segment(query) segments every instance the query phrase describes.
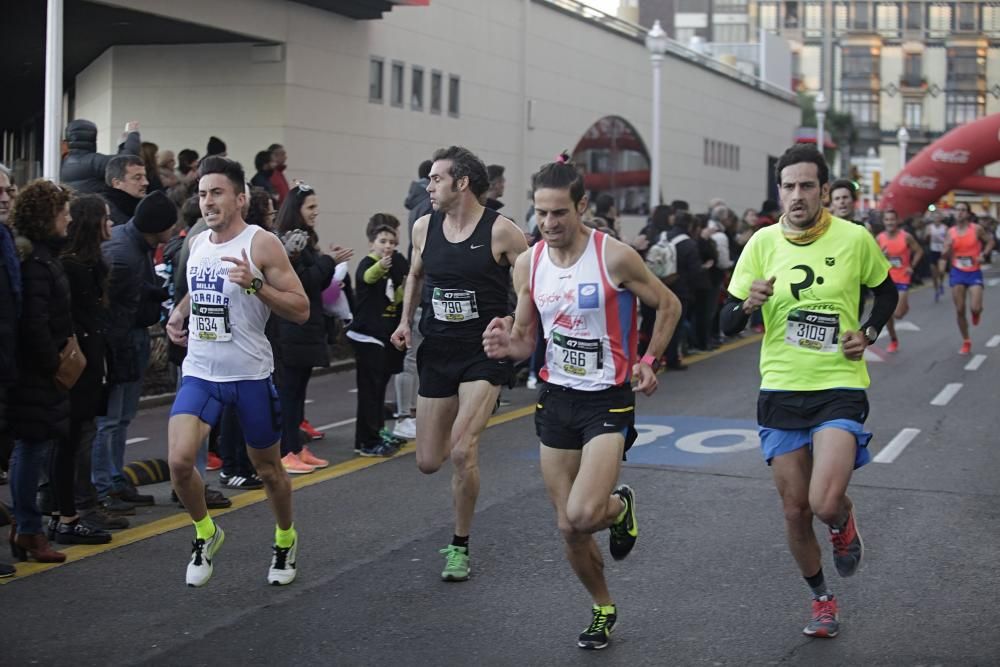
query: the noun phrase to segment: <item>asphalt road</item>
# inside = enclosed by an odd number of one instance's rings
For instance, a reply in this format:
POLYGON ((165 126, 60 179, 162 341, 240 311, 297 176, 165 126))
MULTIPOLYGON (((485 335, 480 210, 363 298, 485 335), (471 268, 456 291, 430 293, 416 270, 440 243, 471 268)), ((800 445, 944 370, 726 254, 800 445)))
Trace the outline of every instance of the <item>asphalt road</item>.
MULTIPOLYGON (((70 548, 71 562, 53 569, 26 563, 0 590, 0 665, 285 665, 581 665, 994 665, 1000 662, 997 593, 1000 588, 1000 534, 997 372, 1000 356, 1000 289, 987 289, 984 320, 974 331, 974 357, 961 357, 951 302, 934 303, 931 289, 916 290, 898 355, 886 355, 884 339, 873 351, 870 428, 877 460, 856 473, 851 488, 866 546, 865 562, 856 577, 842 581, 835 574, 824 529, 820 532, 827 574, 841 607, 841 636, 831 641, 803 637, 810 596, 786 548, 778 499, 754 438, 757 344, 751 339, 692 365, 688 372, 665 374, 658 395, 639 401, 640 438, 621 477, 636 489, 641 533, 635 552, 620 564, 607 559, 607 577, 619 608, 619 624, 610 648, 591 654, 575 648, 575 636, 589 623, 589 598, 568 567, 541 480, 531 417, 520 416, 533 397, 524 388, 509 393, 508 421, 494 425, 484 435, 481 454, 482 491, 472 536, 473 578, 465 583, 442 583, 439 553, 451 536, 449 474, 420 475, 409 452, 389 461, 355 460, 352 453, 353 374, 346 373, 315 378, 307 412, 314 426, 332 425, 314 451, 335 461, 334 468, 299 479, 295 500, 300 543, 298 580, 286 588, 265 585, 274 522, 260 491, 237 495, 236 509, 218 517, 228 536, 209 586, 188 590, 183 580, 193 529, 167 502, 167 486, 152 487, 160 506, 140 509, 135 528, 119 533, 109 549, 70 548), (931 404, 948 384, 962 384, 946 405, 931 404)), ((143 411, 129 435, 149 439, 130 446, 130 458, 164 457, 166 407, 143 411)))

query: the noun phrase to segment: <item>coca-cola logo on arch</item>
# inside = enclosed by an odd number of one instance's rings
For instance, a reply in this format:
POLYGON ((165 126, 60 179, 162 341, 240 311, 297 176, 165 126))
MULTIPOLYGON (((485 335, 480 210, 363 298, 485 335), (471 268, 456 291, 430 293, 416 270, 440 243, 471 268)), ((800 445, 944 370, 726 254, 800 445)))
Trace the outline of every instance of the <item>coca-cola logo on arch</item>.
POLYGON ((969 162, 971 155, 970 151, 962 149, 956 149, 948 151, 943 149, 936 149, 931 156, 931 160, 935 162, 954 164, 966 164, 969 162))
POLYGON ((906 174, 899 178, 900 185, 907 187, 926 190, 936 190, 938 183, 938 179, 930 176, 917 176, 906 174))

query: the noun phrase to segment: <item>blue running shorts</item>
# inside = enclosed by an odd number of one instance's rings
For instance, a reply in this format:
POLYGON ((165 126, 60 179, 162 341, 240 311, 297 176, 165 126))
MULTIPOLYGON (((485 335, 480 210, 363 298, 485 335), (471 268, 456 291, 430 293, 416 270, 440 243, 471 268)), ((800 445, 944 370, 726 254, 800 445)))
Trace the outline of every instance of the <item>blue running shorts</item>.
POLYGON ((186 414, 193 415, 213 427, 217 425, 224 406, 235 407, 247 444, 256 449, 265 449, 279 442, 281 438, 281 428, 280 411, 277 392, 271 378, 226 382, 213 382, 191 376, 185 376, 175 398, 170 415, 186 414))
POLYGON ((953 267, 950 269, 949 280, 951 286, 964 285, 968 287, 984 285, 983 275, 981 270, 971 271, 961 271, 953 267))
POLYGON ((840 418, 823 422, 816 426, 809 429, 795 430, 787 430, 764 427, 759 427, 759 434, 762 452, 769 466, 773 458, 779 455, 786 454, 804 447, 809 447, 811 453, 813 436, 816 432, 829 428, 835 428, 852 433, 856 437, 857 445, 854 470, 870 462, 871 457, 867 447, 872 437, 872 433, 865 431, 862 423, 853 420, 840 418))

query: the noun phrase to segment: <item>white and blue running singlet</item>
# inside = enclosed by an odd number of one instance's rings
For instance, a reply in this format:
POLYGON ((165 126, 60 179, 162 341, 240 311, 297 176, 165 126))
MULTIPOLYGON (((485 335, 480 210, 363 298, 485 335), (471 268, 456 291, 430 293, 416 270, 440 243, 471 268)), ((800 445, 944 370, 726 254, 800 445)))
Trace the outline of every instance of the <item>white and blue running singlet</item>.
MULTIPOLYGON (((188 351, 183 364, 183 375, 214 382, 224 382, 266 379, 273 373, 273 357, 270 344, 265 335, 265 327, 271 311, 256 295, 248 295, 243 288, 227 280, 228 273, 233 264, 221 259, 225 257, 241 258, 244 251, 251 258, 252 238, 259 232, 268 233, 257 226, 251 225, 230 241, 219 244, 211 242, 211 232, 205 232, 192 239, 187 269, 187 277, 191 306, 188 334, 188 351)), ((254 276, 262 277, 261 271, 250 262, 254 276)))

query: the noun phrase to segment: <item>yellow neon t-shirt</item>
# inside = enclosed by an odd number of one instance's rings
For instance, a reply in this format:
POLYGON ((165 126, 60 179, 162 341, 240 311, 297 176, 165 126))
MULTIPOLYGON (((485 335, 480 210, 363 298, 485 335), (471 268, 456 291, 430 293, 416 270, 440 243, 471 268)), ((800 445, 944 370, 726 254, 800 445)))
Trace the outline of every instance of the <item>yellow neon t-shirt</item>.
POLYGON ((738 299, 747 299, 753 280, 775 277, 774 294, 762 308, 765 330, 760 359, 761 386, 762 390, 811 391, 838 388, 865 389, 870 383, 865 361, 849 361, 843 354, 840 339, 844 332, 859 330, 858 314, 861 284, 874 288, 888 276, 889 264, 871 234, 862 226, 834 217, 828 231, 812 244, 800 246, 785 240, 779 224, 766 227, 753 235, 739 258, 728 291, 738 299))

